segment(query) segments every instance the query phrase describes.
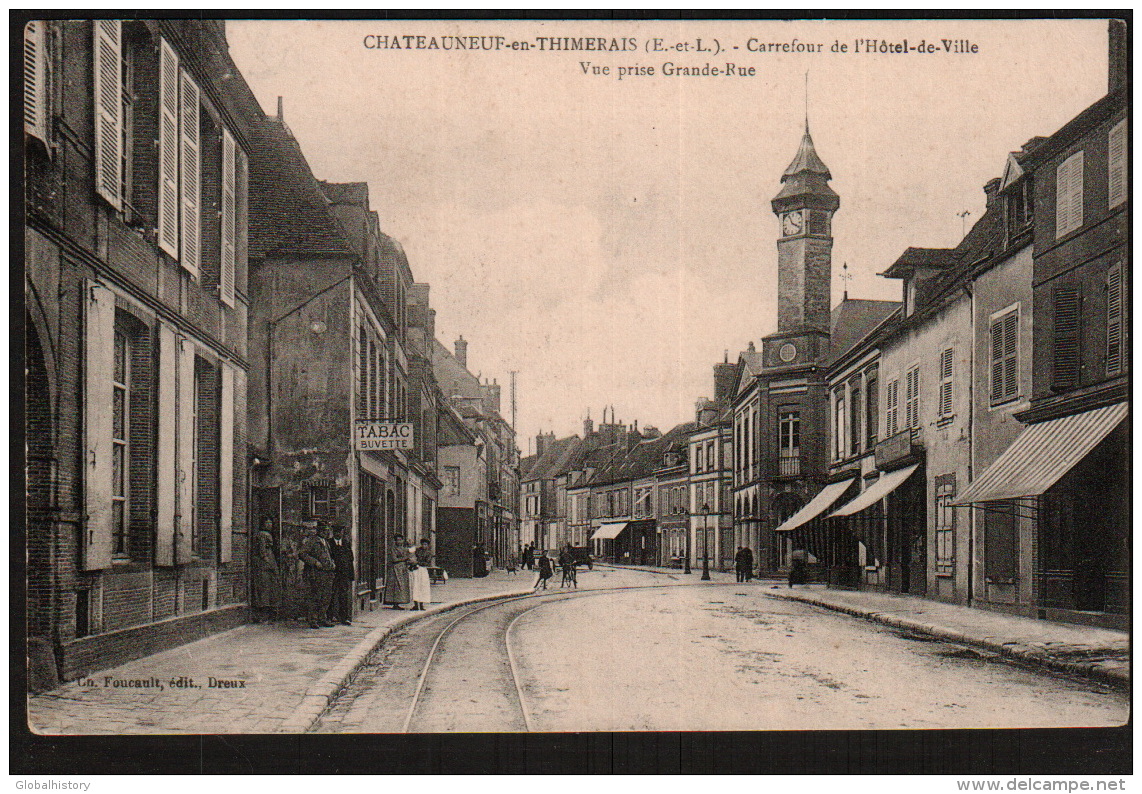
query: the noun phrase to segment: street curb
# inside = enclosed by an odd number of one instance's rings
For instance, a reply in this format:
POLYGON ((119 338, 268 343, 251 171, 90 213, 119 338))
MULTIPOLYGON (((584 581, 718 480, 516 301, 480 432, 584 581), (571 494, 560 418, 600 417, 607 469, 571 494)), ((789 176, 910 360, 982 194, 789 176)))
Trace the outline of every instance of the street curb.
POLYGON ((408 614, 388 624, 376 627, 368 634, 317 682, 308 689, 301 702, 283 723, 279 730, 288 733, 304 733, 309 731, 339 692, 346 686, 372 653, 376 651, 392 633, 415 621, 449 611, 455 608, 476 603, 526 595, 534 591, 528 589, 471 598, 449 603, 408 614))
MULTIPOLYGON (((634 566, 610 563, 595 562, 594 566, 620 570, 626 570, 669 575, 687 576, 683 569, 661 568, 634 566)), ((780 582, 785 580, 775 577, 761 577, 755 576, 750 583, 734 582, 713 582, 717 584, 765 584, 770 585, 775 582, 780 582)), ((701 576, 701 570, 692 570, 691 575, 701 576)))
POLYGON ((892 627, 918 632, 946 641, 987 650, 1022 663, 1087 678, 1112 687, 1129 691, 1131 682, 1129 670, 1123 670, 1116 666, 1108 666, 1103 662, 1078 662, 1055 658, 1037 647, 991 637, 969 636, 957 630, 931 624, 888 613, 875 612, 849 606, 829 603, 796 593, 766 592, 766 596, 777 599, 805 603, 892 627))

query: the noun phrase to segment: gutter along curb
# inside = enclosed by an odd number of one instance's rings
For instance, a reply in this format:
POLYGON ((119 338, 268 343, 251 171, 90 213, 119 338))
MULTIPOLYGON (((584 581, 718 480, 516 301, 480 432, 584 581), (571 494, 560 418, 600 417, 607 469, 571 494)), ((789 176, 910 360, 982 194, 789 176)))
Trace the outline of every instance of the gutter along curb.
POLYGON ((960 630, 932 624, 890 613, 877 612, 852 606, 832 603, 805 593, 765 592, 765 596, 781 600, 802 602, 873 622, 930 636, 945 641, 986 650, 1027 665, 1085 678, 1121 690, 1130 691, 1131 679, 1129 661, 1122 663, 1105 660, 1081 661, 1059 658, 1041 647, 989 636, 969 635, 960 630))
POLYGON ((529 589, 470 598, 411 613, 372 630, 336 665, 314 684, 309 687, 301 702, 284 722, 278 730, 288 733, 306 733, 313 727, 332 701, 349 683, 371 654, 381 647, 390 635, 416 621, 471 604, 527 595, 533 592, 529 589))

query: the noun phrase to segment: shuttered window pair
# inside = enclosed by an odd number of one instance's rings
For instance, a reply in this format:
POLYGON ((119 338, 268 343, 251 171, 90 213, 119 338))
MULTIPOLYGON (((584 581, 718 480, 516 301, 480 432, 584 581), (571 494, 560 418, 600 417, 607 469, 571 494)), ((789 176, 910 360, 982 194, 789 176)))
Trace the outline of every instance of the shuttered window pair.
POLYGON ((159 104, 160 108, 159 141, 159 191, 158 226, 160 247, 186 269, 195 279, 199 276, 201 261, 201 178, 199 114, 200 95, 197 83, 180 67, 178 55, 166 40, 160 40, 159 104))
POLYGON ((24 34, 23 69, 24 83, 23 97, 24 127, 26 133, 47 144, 48 70, 46 26, 45 21, 30 21, 25 25, 24 34))
POLYGON ((906 374, 905 421, 907 428, 914 429, 920 427, 919 414, 919 365, 912 367, 906 374))
POLYGON ((1070 156, 1057 167, 1056 174, 1056 240, 1083 226, 1083 176, 1084 161, 1083 152, 1079 151, 1070 156))
POLYGON ((994 405, 1009 401, 1019 395, 1018 372, 1018 335, 1019 309, 1015 308, 992 321, 991 328, 991 375, 990 402, 994 405))
POLYGON ((886 421, 886 438, 890 438, 898 432, 899 428, 899 382, 898 378, 894 378, 886 383, 886 403, 885 407, 886 421))
MULTIPOLYGON (((145 352, 131 349, 141 341, 128 339, 116 329, 116 297, 112 290, 91 280, 85 283, 84 486, 83 566, 87 571, 109 568, 114 556, 128 552, 124 520, 135 492, 129 478, 131 362, 150 359, 145 352)), ((155 500, 154 563, 163 566, 188 563, 192 558, 196 440, 195 342, 179 335, 174 327, 159 320, 158 335, 156 438, 153 477, 155 500)), ((235 441, 234 407, 245 392, 245 373, 229 364, 222 363, 217 408, 217 475, 219 526, 218 561, 231 561, 235 441)))
POLYGON ((939 367, 940 382, 939 393, 939 417, 946 418, 953 416, 953 386, 954 364, 954 348, 947 348, 941 352, 939 367))

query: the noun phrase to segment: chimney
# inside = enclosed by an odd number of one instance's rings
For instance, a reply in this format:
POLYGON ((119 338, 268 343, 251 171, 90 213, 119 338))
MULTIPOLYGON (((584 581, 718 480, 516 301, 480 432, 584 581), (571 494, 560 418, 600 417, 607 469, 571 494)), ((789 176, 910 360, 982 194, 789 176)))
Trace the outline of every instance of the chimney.
POLYGON ((283 101, 283 97, 279 95, 277 98, 277 120, 284 123, 283 101))
POLYGON ((594 431, 594 424, 589 415, 584 419, 583 426, 583 430, 585 438, 591 435, 594 431))
POLYGON ((736 364, 728 363, 728 353, 726 361, 714 365, 714 400, 719 403, 727 401, 731 398, 736 379, 736 364))
POLYGON ((1109 50, 1108 57, 1108 93, 1115 91, 1128 83, 1130 76, 1130 60, 1126 22, 1122 19, 1110 19, 1108 23, 1109 50))
POLYGON ((468 343, 464 340, 461 334, 455 343, 455 357, 463 367, 467 367, 467 349, 468 343))
POLYGON ((537 458, 543 455, 544 453, 555 440, 555 435, 553 431, 546 434, 542 433, 542 432, 535 437, 535 446, 537 458))
POLYGON ((986 196, 986 207, 991 208, 998 194, 1002 180, 999 178, 993 178, 985 184, 984 189, 986 196))

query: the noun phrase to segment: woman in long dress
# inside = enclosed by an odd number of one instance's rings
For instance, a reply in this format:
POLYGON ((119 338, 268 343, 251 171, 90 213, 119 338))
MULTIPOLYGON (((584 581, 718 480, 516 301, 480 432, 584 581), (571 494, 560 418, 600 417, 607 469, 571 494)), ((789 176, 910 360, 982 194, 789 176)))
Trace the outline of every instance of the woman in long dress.
POLYGON ((281 594, 278 563, 274 550, 273 527, 273 519, 267 517, 254 537, 254 552, 253 557, 254 569, 252 605, 255 611, 255 622, 266 620, 273 621, 280 606, 281 594))
POLYGON ((384 604, 395 609, 404 609, 402 605, 410 601, 410 580, 409 563, 411 556, 403 535, 397 533, 390 548, 384 588, 383 600, 384 604))
POLYGON ((427 539, 423 539, 418 547, 409 548, 410 558, 415 560, 416 568, 410 572, 411 590, 411 598, 413 602, 413 609, 423 611, 431 600, 430 580, 428 568, 431 566, 432 560, 431 548, 427 539))

